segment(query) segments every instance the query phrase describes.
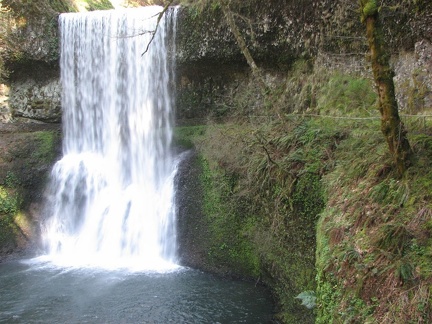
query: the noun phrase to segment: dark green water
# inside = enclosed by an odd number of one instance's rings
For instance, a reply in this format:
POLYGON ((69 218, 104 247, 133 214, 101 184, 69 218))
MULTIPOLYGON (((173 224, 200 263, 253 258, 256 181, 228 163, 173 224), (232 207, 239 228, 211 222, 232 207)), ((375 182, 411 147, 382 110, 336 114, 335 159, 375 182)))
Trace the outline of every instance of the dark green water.
POLYGON ((0 264, 0 323, 164 323, 270 323, 272 315, 273 307, 270 296, 265 289, 246 282, 225 280, 195 270, 183 268, 167 273, 153 273, 99 270, 95 269, 72 269, 58 268, 41 263, 23 260, 4 263, 0 264))

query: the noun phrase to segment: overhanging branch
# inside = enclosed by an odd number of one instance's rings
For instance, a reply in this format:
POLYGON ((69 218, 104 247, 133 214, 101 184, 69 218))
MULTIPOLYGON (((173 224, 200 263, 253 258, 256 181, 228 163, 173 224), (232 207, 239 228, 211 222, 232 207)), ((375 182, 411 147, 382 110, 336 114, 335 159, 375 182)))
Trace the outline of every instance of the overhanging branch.
POLYGON ((159 13, 156 26, 153 32, 151 32, 152 34, 150 41, 149 41, 145 50, 141 55, 142 56, 147 53, 150 47, 150 46, 154 39, 159 26, 161 20, 164 15, 168 9, 171 4, 172 4, 174 0, 170 0, 165 6, 161 12, 159 13))

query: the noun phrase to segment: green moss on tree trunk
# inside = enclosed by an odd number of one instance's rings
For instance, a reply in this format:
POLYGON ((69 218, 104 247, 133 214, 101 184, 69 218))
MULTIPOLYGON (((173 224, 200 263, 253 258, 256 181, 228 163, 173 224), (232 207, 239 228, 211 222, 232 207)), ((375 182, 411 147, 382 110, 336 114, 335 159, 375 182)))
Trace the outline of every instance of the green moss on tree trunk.
POLYGON ((379 11, 375 0, 361 0, 361 20, 366 24, 366 33, 369 46, 371 63, 379 99, 379 110, 381 114, 381 128, 390 150, 399 176, 402 176, 405 171, 410 164, 410 160, 412 153, 410 145, 407 138, 406 130, 399 116, 393 79, 394 74, 390 66, 389 59, 389 53, 385 46, 382 27, 379 18, 379 11))

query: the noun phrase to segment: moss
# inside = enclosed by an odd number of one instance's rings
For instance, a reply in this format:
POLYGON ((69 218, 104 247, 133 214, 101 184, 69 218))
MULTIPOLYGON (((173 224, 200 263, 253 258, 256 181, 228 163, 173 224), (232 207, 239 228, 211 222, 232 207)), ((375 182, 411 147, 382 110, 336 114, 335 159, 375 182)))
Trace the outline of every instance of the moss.
POLYGON ((16 190, 10 188, 0 187, 0 214, 5 215, 13 215, 17 213, 21 205, 21 200, 19 195, 16 191, 16 190))
POLYGON ((361 1, 362 7, 362 15, 363 19, 365 19, 370 16, 372 16, 378 13, 378 8, 377 1, 375 0, 363 0, 361 1))
POLYGON ((48 0, 48 2, 52 9, 59 13, 72 12, 76 12, 77 10, 75 3, 73 0, 48 0))
POLYGON ((314 220, 321 211, 324 206, 323 190, 321 184, 321 180, 319 175, 311 173, 302 174, 296 183, 294 190, 292 194, 292 202, 293 206, 301 217, 310 217, 314 220))
POLYGON ((56 155, 56 150, 58 143, 59 138, 57 133, 52 131, 43 131, 34 133, 35 145, 35 149, 31 156, 38 160, 42 163, 51 163, 55 159, 56 155))
POLYGON ((19 211, 21 207, 22 203, 22 198, 20 194, 14 189, 6 187, 0 186, 0 253, 5 252, 9 252, 17 246, 17 241, 19 234, 19 226, 15 222, 15 218, 19 215, 19 211))
POLYGON ((23 1, 5 0, 2 4, 4 7, 11 10, 14 16, 19 17, 24 17, 30 20, 35 19, 42 17, 46 17, 51 18, 57 14, 63 12, 70 12, 77 11, 73 0, 43 0, 35 2, 36 1, 23 1))
POLYGON ((209 127, 197 143, 198 148, 205 158, 208 175, 205 179, 208 192, 205 200, 205 215, 214 215, 208 218, 215 234, 211 240, 218 243, 210 249, 211 257, 220 264, 232 265, 239 270, 237 255, 245 254, 250 269, 257 269, 262 280, 272 288, 280 306, 276 317, 283 322, 290 323, 297 320, 306 323, 313 322, 313 311, 306 308, 295 297, 303 291, 315 291, 315 231, 317 216, 322 210, 325 204, 324 191, 321 182, 321 174, 332 167, 331 151, 341 135, 340 131, 335 131, 325 123, 306 119, 295 119, 282 123, 271 123, 263 125, 239 124, 220 125, 209 127))
POLYGON ((258 256, 248 235, 254 226, 253 218, 248 218, 247 215, 241 215, 235 208, 229 198, 236 181, 235 177, 219 173, 220 171, 211 169, 208 163, 205 159, 201 159, 203 172, 201 176, 201 180, 204 189, 203 206, 204 214, 207 220, 209 231, 209 242, 211 242, 208 253, 208 258, 209 262, 220 267, 228 269, 231 274, 238 276, 253 278, 258 278, 260 274, 259 260, 258 256))
POLYGON ((355 75, 349 75, 336 72, 330 75, 329 79, 322 88, 319 89, 317 107, 320 112, 324 114, 329 114, 330 112, 334 115, 347 116, 353 115, 357 117, 362 116, 378 116, 376 104, 378 98, 373 86, 371 80, 355 75))
MULTIPOLYGON (((59 154, 60 139, 59 132, 52 130, 27 132, 16 131, 2 134, 2 159, 0 159, 0 258, 4 255, 25 247, 36 233, 35 222, 31 219, 29 210, 36 208, 42 199, 44 186, 51 166, 59 154)), ((42 129, 35 124, 36 129, 42 129)))
MULTIPOLYGON (((402 309, 413 318, 429 319, 431 306, 425 295, 425 286, 430 281, 431 254, 429 233, 432 227, 428 214, 432 216, 429 193, 432 182, 428 166, 432 158, 428 123, 420 125, 421 134, 413 136, 413 147, 419 153, 416 167, 408 170, 407 178, 397 179, 391 167, 391 158, 381 133, 379 119, 335 119, 303 118, 279 115, 277 120, 268 119, 265 123, 251 123, 234 119, 231 123, 209 126, 194 143, 206 161, 207 185, 211 197, 205 211, 214 236, 210 236, 215 244, 208 250, 215 263, 227 266, 243 252, 247 257, 249 264, 255 264, 261 278, 273 291, 278 303, 277 319, 285 323, 314 321, 314 313, 303 306, 295 297, 306 291, 316 291, 316 323, 357 322, 380 322, 384 316, 391 316, 402 309), (245 238, 247 249, 237 244, 242 234, 245 238), (413 296, 407 296, 412 288, 413 296)), ((370 108, 376 100, 369 81, 355 75, 329 74, 318 79, 323 83, 311 85, 311 96, 315 96, 316 109, 328 109, 328 113, 338 115, 371 116, 370 108)), ((280 96, 281 88, 277 94, 270 92, 267 109, 279 111, 273 96, 280 96)), ((297 74, 293 84, 300 79, 312 81, 308 71, 297 74)), ((232 263, 237 270, 241 268, 238 263, 232 263)), ((414 121, 409 127, 419 127, 414 121)))
POLYGON ((192 149, 194 146, 194 141, 198 141, 196 140, 205 133, 206 126, 178 126, 180 127, 175 127, 173 137, 173 146, 178 147, 185 149, 192 149))
POLYGON ((100 10, 104 10, 115 9, 109 0, 85 0, 85 1, 87 4, 87 10, 90 11, 100 10))

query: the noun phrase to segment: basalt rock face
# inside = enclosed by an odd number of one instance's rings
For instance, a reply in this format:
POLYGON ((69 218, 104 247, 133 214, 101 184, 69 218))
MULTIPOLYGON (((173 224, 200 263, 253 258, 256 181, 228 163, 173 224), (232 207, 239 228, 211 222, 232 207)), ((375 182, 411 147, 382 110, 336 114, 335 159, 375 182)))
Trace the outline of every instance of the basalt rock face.
POLYGON ((10 87, 9 106, 15 118, 19 117, 31 120, 52 123, 59 123, 61 120, 61 89, 59 77, 59 71, 57 65, 50 65, 38 62, 27 66, 15 72, 11 80, 10 87))
MULTIPOLYGON (((318 39, 318 21, 314 9, 315 5, 310 1, 310 7, 305 6, 306 11, 300 6, 294 4, 289 1, 270 1, 264 7, 261 2, 254 1, 240 3, 232 8, 237 22, 250 51, 256 61, 273 65, 289 63, 292 59, 313 50, 318 39)), ((178 41, 177 52, 177 61, 179 65, 203 62, 210 64, 246 64, 220 8, 205 8, 201 13, 189 8, 185 8, 180 11, 177 36, 178 41)))
POLYGON ((15 65, 20 65, 20 63, 33 62, 39 62, 52 63, 57 61, 59 56, 58 41, 58 29, 57 14, 55 13, 51 16, 40 17, 27 20, 22 20, 25 18, 21 18, 11 31, 8 37, 14 41, 13 55, 8 57, 11 63, 15 65), (23 22, 20 25, 19 21, 23 22))
MULTIPOLYGON (((265 7, 260 0, 236 3, 231 6, 237 24, 252 56, 258 65, 272 78, 280 79, 296 59, 308 59, 317 63, 350 71, 371 74, 367 60, 368 49, 365 34, 365 27, 361 24, 357 1, 307 0, 303 1, 283 0, 267 1, 265 7)), ((181 123, 196 123, 196 119, 212 116, 221 117, 229 110, 229 104, 220 104, 221 101, 232 99, 240 88, 253 81, 249 68, 233 36, 219 6, 199 10, 188 8, 182 8, 179 13, 176 54, 177 64, 177 116, 181 123)), ((432 43, 432 3, 427 0, 416 1, 416 3, 391 0, 386 0, 380 14, 383 20, 389 51, 394 57, 394 65, 397 73, 403 73, 398 80, 406 80, 397 84, 401 109, 405 109, 410 105, 401 93, 413 92, 412 88, 419 82, 423 84, 424 92, 432 92, 430 87, 423 76, 429 69, 431 52, 428 44, 432 43), (407 65, 402 61, 406 59, 413 62, 407 65), (412 80, 407 84, 406 79, 412 80)), ((419 105, 428 105, 426 101, 419 105)))
MULTIPOLYGON (((222 117, 233 111, 232 99, 240 94, 254 82, 245 59, 236 42, 220 7, 209 7, 199 11, 189 8, 182 8, 179 13, 176 54, 177 68, 177 117, 180 123, 195 123, 207 117, 222 117)), ((274 0, 263 6, 261 1, 241 2, 231 7, 237 24, 247 44, 252 56, 258 65, 266 69, 265 75, 272 79, 278 79, 285 74, 288 66, 298 58, 313 56, 317 52, 319 40, 319 27, 321 19, 316 9, 317 4, 309 0, 307 5, 301 6, 294 1, 274 0)))
POLYGON ((398 101, 399 109, 408 114, 417 114, 432 107, 432 43, 425 39, 416 43, 413 52, 401 52, 394 61, 396 96, 398 101))
POLYGON ((1 46, 0 53, 7 77, 4 81, 3 88, 8 90, 2 93, 3 97, 0 115, 0 120, 9 121, 13 118, 24 118, 30 121, 49 122, 61 122, 60 101, 59 70, 58 64, 59 54, 58 13, 51 10, 46 12, 36 11, 32 17, 9 14, 11 15, 2 14, 2 19, 7 27, 2 32, 2 36, 5 46, 1 46))
MULTIPOLYGON (((364 28, 360 23, 357 2, 342 0, 335 1, 325 0, 272 0, 263 5, 261 1, 233 2, 231 8, 238 26, 254 59, 260 67, 277 77, 285 72, 294 61, 300 58, 314 59, 319 55, 321 64, 341 64, 349 69, 358 70, 359 62, 368 67, 364 59, 367 52, 364 28)), ((219 6, 201 8, 184 7, 179 10, 176 51, 177 71, 177 116, 179 120, 193 123, 197 120, 211 115, 220 116, 230 109, 219 103, 221 98, 230 97, 240 84, 251 83, 249 69, 219 6)), ((60 95, 58 61, 59 54, 57 13, 51 12, 31 19, 19 19, 9 26, 10 32, 8 38, 14 46, 2 51, 2 57, 11 74, 4 84, 9 90, 1 108, 2 120, 7 120, 7 115, 46 122, 60 122, 60 95)), ((415 49, 432 42, 432 3, 427 0, 413 2, 386 0, 381 13, 387 33, 386 37, 391 53, 396 54, 402 52, 414 53, 415 49)), ((424 64, 416 62, 410 65, 416 70, 410 72, 411 84, 415 84, 419 68, 425 71, 424 64)), ((400 69, 401 65, 396 59, 395 67, 400 69)), ((422 60, 428 64, 427 53, 422 60)), ((416 53, 410 60, 421 57, 416 53)), ((402 79, 406 80, 406 68, 402 79)), ((398 88, 407 88, 406 84, 398 88)), ((409 105, 401 101, 402 106, 409 105)), ((430 85, 425 91, 430 92, 430 85)))
MULTIPOLYGON (((265 66, 289 66, 293 60, 302 57, 312 57, 321 51, 336 54, 351 55, 355 54, 363 55, 367 49, 364 26, 361 25, 357 2, 342 0, 306 0, 302 1, 284 0, 272 0, 263 5, 262 1, 234 2, 230 8, 234 15, 237 25, 255 60, 265 66)), ((200 10, 187 7, 180 9, 177 36, 177 61, 179 65, 203 62, 210 64, 246 64, 219 6, 200 10)), ((386 0, 380 12, 386 31, 386 39, 391 53, 396 53, 402 50, 413 50, 416 43, 424 39, 432 40, 432 4, 427 0, 421 0, 408 5, 408 1, 386 0)))

